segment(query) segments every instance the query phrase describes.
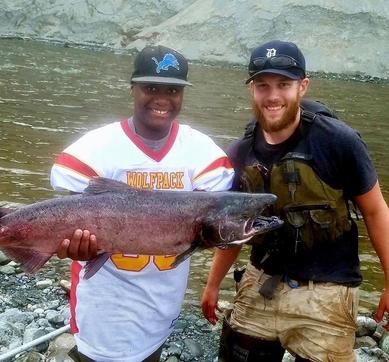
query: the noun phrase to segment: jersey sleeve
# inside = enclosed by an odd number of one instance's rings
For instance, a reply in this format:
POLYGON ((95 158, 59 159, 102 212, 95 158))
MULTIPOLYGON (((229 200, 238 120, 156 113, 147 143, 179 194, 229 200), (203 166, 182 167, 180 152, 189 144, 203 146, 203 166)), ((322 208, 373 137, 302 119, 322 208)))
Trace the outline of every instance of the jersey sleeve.
POLYGON ((231 188, 234 175, 234 171, 231 162, 223 150, 215 144, 213 140, 207 136, 201 134, 197 134, 198 140, 196 141, 197 145, 197 151, 193 179, 193 186, 195 190, 212 191, 219 191, 228 190, 231 188))
POLYGON ((96 149, 96 137, 94 137, 93 133, 88 133, 80 138, 80 139, 65 149, 57 158, 52 168, 50 176, 50 180, 52 187, 56 190, 67 190, 75 192, 82 192, 86 187, 91 178, 97 176, 103 176, 102 172, 98 165, 99 155, 96 149))

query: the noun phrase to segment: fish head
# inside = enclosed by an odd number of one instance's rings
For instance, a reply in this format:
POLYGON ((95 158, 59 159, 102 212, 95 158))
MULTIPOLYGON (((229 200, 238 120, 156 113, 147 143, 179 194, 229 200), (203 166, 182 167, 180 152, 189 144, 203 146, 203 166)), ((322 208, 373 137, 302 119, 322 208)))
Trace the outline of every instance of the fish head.
POLYGON ((254 219, 259 216, 265 214, 271 214, 271 210, 270 207, 276 203, 278 197, 270 193, 253 193, 231 192, 226 192, 218 199, 216 210, 220 215, 224 214, 231 219, 254 219))
POLYGON ((254 194, 234 192, 228 192, 219 199, 214 213, 207 217, 203 223, 201 236, 203 243, 207 246, 212 246, 225 247, 242 244, 248 241, 254 236, 265 233, 283 226, 283 221, 275 216, 266 216, 272 214, 269 207, 275 203, 277 199, 275 195, 267 193, 265 194, 254 194), (267 214, 265 217, 263 213, 267 214))

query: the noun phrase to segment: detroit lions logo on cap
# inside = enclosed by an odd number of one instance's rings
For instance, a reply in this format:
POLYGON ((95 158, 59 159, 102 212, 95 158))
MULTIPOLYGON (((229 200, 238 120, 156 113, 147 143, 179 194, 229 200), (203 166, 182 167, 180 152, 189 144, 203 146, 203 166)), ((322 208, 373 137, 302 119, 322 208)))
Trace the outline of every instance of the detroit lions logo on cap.
POLYGON ((178 60, 177 59, 173 54, 169 53, 168 53, 164 55, 163 60, 162 59, 159 63, 158 60, 154 57, 152 57, 152 59, 156 64, 157 65, 156 69, 156 73, 160 73, 162 69, 164 71, 169 69, 169 67, 172 67, 178 70, 180 69, 179 66, 178 60))

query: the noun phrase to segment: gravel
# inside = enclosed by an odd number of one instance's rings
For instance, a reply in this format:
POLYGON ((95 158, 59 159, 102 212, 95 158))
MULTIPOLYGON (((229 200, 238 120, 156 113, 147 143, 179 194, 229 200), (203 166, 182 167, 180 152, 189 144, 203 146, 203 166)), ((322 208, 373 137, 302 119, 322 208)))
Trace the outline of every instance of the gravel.
MULTIPOLYGON (((17 264, 4 258, 0 251, 0 276, 0 361, 4 361, 1 356, 5 353, 35 340, 68 324, 70 319, 68 292, 69 284, 69 266, 67 262, 54 257, 46 265, 42 270, 33 275, 27 275, 23 273, 17 264)), ((201 315, 198 305, 186 304, 173 332, 164 345, 161 362, 195 361, 208 362, 216 362, 221 328, 221 322, 212 327, 201 315)), ((389 361, 389 334, 384 329, 381 324, 377 324, 369 315, 359 315, 358 320, 358 327, 355 349, 357 362, 365 362, 389 361)), ((64 333, 53 341, 45 341, 5 361, 26 362, 42 361, 53 362, 70 362, 67 352, 74 344, 74 340, 71 334, 64 333)), ((295 361, 293 357, 288 352, 284 357, 283 362, 295 361)))

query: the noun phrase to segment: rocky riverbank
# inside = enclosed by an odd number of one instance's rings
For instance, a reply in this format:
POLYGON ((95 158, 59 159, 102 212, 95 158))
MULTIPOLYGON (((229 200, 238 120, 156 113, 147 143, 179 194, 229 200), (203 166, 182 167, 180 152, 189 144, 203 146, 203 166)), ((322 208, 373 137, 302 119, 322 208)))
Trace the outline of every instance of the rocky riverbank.
MULTIPOLYGON (((52 257, 43 270, 32 276, 25 275, 16 263, 10 261, 0 253, 0 361, 4 361, 1 355, 48 334, 69 323, 68 284, 68 263, 52 257)), ((194 361, 209 362, 216 362, 221 323, 213 327, 200 315, 199 308, 186 305, 173 333, 166 342, 162 355, 162 362, 194 361)), ((358 316, 359 327, 355 347, 358 362, 367 362, 389 361, 389 334, 369 316, 358 316)), ((67 332, 52 341, 48 340, 5 360, 21 362, 70 362, 67 352, 74 344, 73 337, 67 332)), ((288 353, 284 358, 283 362, 290 362, 295 359, 288 353)))

